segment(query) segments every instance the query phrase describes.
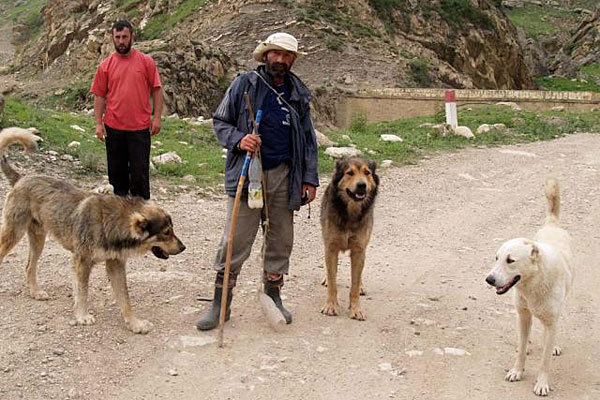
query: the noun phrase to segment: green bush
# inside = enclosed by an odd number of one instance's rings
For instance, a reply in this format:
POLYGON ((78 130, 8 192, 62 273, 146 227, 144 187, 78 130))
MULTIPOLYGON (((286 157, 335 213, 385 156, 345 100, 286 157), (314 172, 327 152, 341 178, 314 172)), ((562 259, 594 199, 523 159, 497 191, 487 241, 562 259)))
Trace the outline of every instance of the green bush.
POLYGON ((367 119, 366 115, 361 113, 361 114, 354 115, 351 119, 350 127, 350 131, 354 133, 365 133, 367 128, 367 119))
POLYGON ((418 87, 422 87, 424 88, 431 87, 432 81, 429 71, 429 65, 426 60, 418 58, 410 61, 409 64, 409 75, 411 79, 416 85, 418 87))
POLYGON ((456 26, 464 23, 465 22, 469 22, 478 27, 489 30, 494 30, 494 25, 490 17, 483 11, 472 4, 470 0, 441 0, 439 13, 448 23, 456 26))

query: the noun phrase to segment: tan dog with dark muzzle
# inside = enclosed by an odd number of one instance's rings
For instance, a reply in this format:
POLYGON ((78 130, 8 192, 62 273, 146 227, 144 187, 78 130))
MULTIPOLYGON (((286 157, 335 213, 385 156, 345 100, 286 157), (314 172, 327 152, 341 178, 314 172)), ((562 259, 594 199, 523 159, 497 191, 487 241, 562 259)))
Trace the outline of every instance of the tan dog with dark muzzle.
POLYGON ((326 282, 327 286, 327 301, 320 311, 324 314, 333 316, 338 314, 339 304, 337 298, 337 285, 336 281, 338 257, 340 251, 350 250, 351 266, 350 317, 359 320, 365 320, 365 315, 361 309, 359 296, 364 291, 362 283, 362 274, 365 262, 366 249, 370 240, 373 224, 373 206, 378 191, 379 179, 375 172, 376 164, 359 158, 353 158, 348 160, 341 160, 336 163, 335 169, 331 182, 328 186, 324 195, 321 206, 321 224, 324 243, 327 274, 326 282))
POLYGON ((520 381, 523 375, 527 345, 532 323, 532 315, 536 316, 544 326, 544 339, 542 360, 534 390, 535 394, 542 396, 548 395, 550 390, 548 372, 551 355, 560 355, 561 349, 555 343, 558 321, 563 308, 564 302, 572 284, 571 263, 572 265, 571 239, 567 231, 559 227, 560 196, 558 182, 551 177, 546 183, 545 193, 547 201, 547 214, 544 226, 538 231, 533 240, 522 238, 518 238, 507 241, 498 250, 494 267, 486 278, 486 282, 496 288, 496 294, 504 294, 515 286, 515 302, 519 323, 519 343, 517 360, 504 379, 511 381, 520 381))

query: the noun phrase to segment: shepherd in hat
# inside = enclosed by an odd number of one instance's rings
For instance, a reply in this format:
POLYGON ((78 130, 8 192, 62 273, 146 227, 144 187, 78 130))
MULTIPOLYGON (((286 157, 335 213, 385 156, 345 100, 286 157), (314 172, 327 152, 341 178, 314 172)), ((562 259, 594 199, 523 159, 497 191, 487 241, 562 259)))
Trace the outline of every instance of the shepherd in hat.
POLYGON ((262 167, 265 175, 267 208, 250 210, 247 203, 247 186, 242 197, 237 228, 234 238, 225 320, 229 320, 234 287, 243 264, 248 258, 260 224, 265 218, 264 210, 268 209, 269 228, 266 232, 263 280, 265 293, 271 297, 284 316, 288 324, 292 322, 292 314, 283 306, 280 294, 284 281, 284 275, 288 274, 293 241, 293 212, 314 200, 319 182, 317 173, 318 149, 310 112, 311 95, 307 87, 291 70, 296 60, 302 56, 295 37, 287 33, 280 32, 272 34, 265 40, 259 43, 253 53, 253 58, 261 64, 254 70, 241 74, 233 81, 213 116, 214 132, 223 147, 228 150, 225 168, 225 190, 228 195, 228 213, 222 238, 218 248, 214 265, 216 272, 214 296, 210 309, 199 319, 196 325, 199 330, 209 330, 217 327, 219 320, 229 224, 238 181, 246 153, 254 153, 259 147, 262 155, 262 167), (243 99, 245 93, 249 94, 254 113, 261 109, 263 117, 259 127, 259 138, 252 134, 252 123, 243 99))

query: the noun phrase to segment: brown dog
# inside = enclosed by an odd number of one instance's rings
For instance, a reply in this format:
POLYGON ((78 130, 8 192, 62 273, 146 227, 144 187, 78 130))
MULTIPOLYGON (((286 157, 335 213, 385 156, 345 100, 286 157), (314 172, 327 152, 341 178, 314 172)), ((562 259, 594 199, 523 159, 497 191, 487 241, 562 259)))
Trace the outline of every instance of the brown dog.
POLYGON ((365 261, 366 249, 370 239, 373 225, 373 206, 378 191, 379 179, 375 172, 376 164, 359 158, 337 161, 332 179, 325 192, 321 206, 321 224, 324 243, 327 274, 327 300, 320 312, 332 316, 338 314, 337 285, 336 280, 338 260, 338 253, 350 249, 351 265, 350 318, 364 321, 365 315, 361 310, 359 296, 363 290, 362 285, 362 273, 365 261))
POLYGON ((126 281, 126 263, 129 256, 142 255, 150 249, 156 257, 165 259, 181 252, 186 248, 174 234, 171 218, 165 211, 156 205, 138 198, 124 198, 114 195, 101 195, 79 189, 63 180, 45 176, 22 176, 9 165, 4 154, 7 148, 13 143, 20 143, 29 151, 37 148, 36 141, 40 139, 27 130, 18 128, 6 128, 0 132, 0 166, 12 186, 6 197, 2 215, 2 226, 0 230, 0 263, 27 231, 29 239, 29 255, 26 270, 26 277, 31 296, 38 300, 47 300, 49 295, 40 288, 37 279, 37 266, 48 232, 73 255, 74 280, 75 320, 77 324, 88 325, 94 323, 94 318, 88 311, 87 303, 89 275, 94 264, 105 261, 108 277, 128 328, 136 333, 146 333, 152 328, 150 322, 136 318, 132 313, 126 281))

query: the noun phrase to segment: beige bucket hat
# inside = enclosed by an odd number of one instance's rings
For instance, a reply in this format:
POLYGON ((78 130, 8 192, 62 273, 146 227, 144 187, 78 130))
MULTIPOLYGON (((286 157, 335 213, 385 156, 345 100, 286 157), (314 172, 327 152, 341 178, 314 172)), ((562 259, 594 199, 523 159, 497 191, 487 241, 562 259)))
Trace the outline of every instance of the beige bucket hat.
POLYGON ((264 53, 270 50, 286 50, 296 54, 296 58, 299 58, 306 53, 298 52, 298 42, 295 37, 287 33, 282 32, 278 32, 270 35, 267 39, 260 43, 258 45, 253 52, 253 58, 259 62, 263 62, 263 57, 264 53))

